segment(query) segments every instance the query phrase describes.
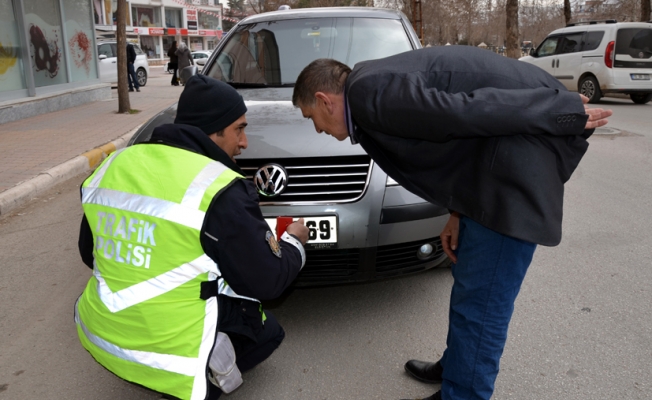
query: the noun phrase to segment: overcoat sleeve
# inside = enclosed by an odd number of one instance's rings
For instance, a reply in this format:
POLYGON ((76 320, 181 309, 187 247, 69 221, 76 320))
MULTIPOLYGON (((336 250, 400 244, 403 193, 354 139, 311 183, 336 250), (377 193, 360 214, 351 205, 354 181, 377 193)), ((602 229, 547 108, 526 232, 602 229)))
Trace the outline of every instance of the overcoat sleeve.
POLYGON ((216 261, 224 278, 236 293, 261 300, 267 300, 279 297, 288 286, 293 282, 303 265, 303 256, 298 248, 286 241, 279 241, 280 251, 275 251, 273 240, 268 237, 272 233, 261 212, 256 191, 247 181, 239 180, 234 185, 220 193, 209 209, 201 239, 202 245, 206 254, 216 261))
POLYGON ((477 87, 472 90, 450 93, 437 87, 437 81, 455 79, 450 72, 440 73, 443 77, 432 77, 439 72, 407 73, 385 72, 381 70, 377 72, 362 71, 354 75, 347 88, 347 98, 355 122, 365 131, 377 131, 388 135, 423 140, 440 143, 456 139, 517 135, 582 135, 588 117, 578 94, 569 92, 563 88, 546 87, 505 89, 491 87, 492 75, 486 71, 486 77, 475 77, 477 81, 488 87, 477 87))

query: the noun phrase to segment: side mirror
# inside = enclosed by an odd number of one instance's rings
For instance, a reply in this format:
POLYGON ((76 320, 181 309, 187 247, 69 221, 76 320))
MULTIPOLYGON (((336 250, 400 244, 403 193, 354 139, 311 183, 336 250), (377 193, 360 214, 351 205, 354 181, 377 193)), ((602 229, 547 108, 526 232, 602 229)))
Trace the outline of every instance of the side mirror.
POLYGON ((536 55, 536 53, 535 48, 530 48, 529 53, 529 55, 535 57, 536 55))
POLYGON ((100 55, 99 56, 99 60, 102 60, 107 59, 107 56, 103 54, 102 54, 100 55))
POLYGON ((183 68, 179 73, 179 78, 181 83, 184 84, 193 76, 198 74, 198 69, 196 65, 190 65, 190 66, 183 68))

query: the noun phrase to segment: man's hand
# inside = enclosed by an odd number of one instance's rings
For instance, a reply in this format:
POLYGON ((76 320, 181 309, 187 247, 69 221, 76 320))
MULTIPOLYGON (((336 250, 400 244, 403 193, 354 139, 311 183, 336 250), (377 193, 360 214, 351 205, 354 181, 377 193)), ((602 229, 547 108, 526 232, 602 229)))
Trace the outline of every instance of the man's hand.
POLYGON ((580 96, 584 105, 585 111, 589 116, 586 124, 585 129, 592 129, 606 125, 608 122, 607 118, 613 114, 612 110, 605 110, 601 108, 590 108, 586 105, 589 101, 589 98, 581 94, 580 96))
POLYGON ((440 235, 443 250, 447 256, 451 259, 453 263, 457 263, 457 258, 453 251, 457 249, 458 243, 459 229, 459 225, 460 217, 458 212, 452 212, 448 221, 440 235))
POLYGON ((304 224, 304 219, 299 217, 299 220, 289 225, 286 230, 287 233, 296 236, 304 246, 307 241, 309 236, 309 230, 304 224))

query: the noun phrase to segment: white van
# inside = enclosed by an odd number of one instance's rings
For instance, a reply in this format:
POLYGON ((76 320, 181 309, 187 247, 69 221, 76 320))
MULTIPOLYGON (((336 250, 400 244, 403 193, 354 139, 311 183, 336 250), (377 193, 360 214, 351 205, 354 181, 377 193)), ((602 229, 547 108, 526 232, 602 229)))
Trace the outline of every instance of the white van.
POLYGON ((652 23, 638 22, 619 23, 614 20, 605 20, 570 24, 549 34, 541 44, 527 56, 519 60, 535 64, 557 78, 570 90, 579 92, 589 98, 591 103, 597 103, 606 93, 619 93, 628 94, 634 103, 644 104, 652 100, 652 23))
MULTIPOLYGON (((98 47, 99 67, 99 74, 101 82, 112 83, 117 83, 118 79, 117 74, 117 41, 104 41, 96 43, 98 47)), ((132 43, 136 54, 136 60, 134 64, 134 69, 135 69, 139 86, 144 86, 146 85, 149 73, 149 67, 147 57, 137 44, 132 43)))

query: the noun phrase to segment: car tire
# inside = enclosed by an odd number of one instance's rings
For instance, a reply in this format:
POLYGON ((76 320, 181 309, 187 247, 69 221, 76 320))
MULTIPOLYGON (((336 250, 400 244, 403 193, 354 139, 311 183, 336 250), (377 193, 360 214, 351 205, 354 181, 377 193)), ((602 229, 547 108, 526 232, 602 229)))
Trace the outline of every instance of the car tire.
POLYGON ((145 86, 147 82, 147 72, 142 68, 141 68, 137 70, 137 78, 139 86, 145 86))
POLYGON ((633 93, 629 95, 631 99, 635 104, 645 104, 651 101, 652 99, 652 93, 633 93))
POLYGON ((586 76, 580 81, 579 86, 579 93, 589 98, 589 103, 595 104, 600 102, 602 95, 598 82, 596 78, 592 76, 586 76))

